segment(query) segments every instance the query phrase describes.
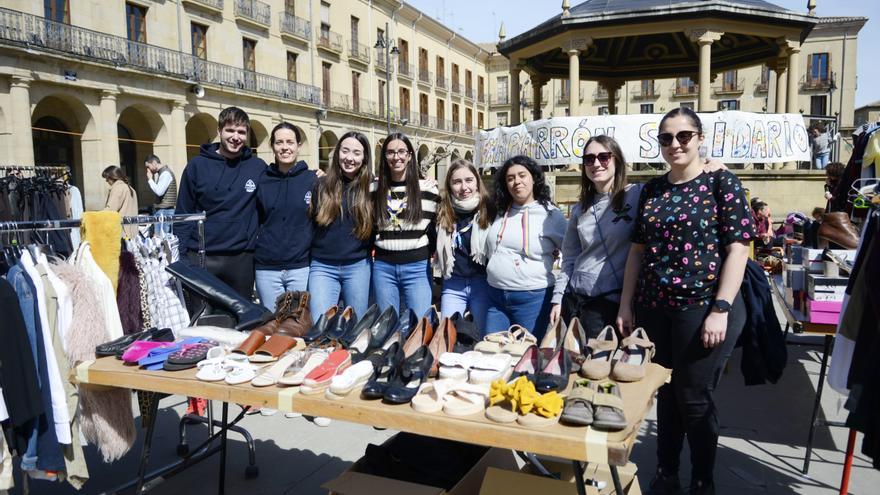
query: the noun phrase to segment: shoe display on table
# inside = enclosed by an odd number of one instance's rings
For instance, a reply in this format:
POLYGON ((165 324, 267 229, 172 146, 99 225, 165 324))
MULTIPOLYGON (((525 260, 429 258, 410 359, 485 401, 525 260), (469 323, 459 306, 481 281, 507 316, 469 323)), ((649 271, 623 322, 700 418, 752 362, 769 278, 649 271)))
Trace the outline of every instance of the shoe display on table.
POLYGON ((455 312, 450 318, 452 325, 456 328, 457 336, 456 342, 453 351, 459 353, 463 353, 474 350, 475 345, 482 340, 482 336, 481 332, 474 323, 472 314, 468 311, 463 315, 459 312, 455 312))
POLYGON ((373 364, 369 361, 363 360, 350 366, 340 373, 332 377, 329 387, 325 393, 325 397, 333 400, 340 399, 346 396, 354 390, 363 387, 373 374, 373 364))
POLYGON ((817 233, 818 237, 829 241, 839 245, 846 249, 857 249, 860 237, 858 228, 852 223, 846 212, 832 212, 823 214, 822 220, 817 233))
POLYGON ((393 379, 400 364, 404 359, 404 356, 400 342, 398 341, 392 343, 388 349, 373 353, 365 359, 373 364, 373 373, 364 386, 361 392, 362 397, 369 399, 382 399, 389 384, 393 379))
POLYGON ((304 394, 314 394, 321 393, 329 387, 333 377, 342 372, 351 365, 351 358, 350 353, 346 350, 339 349, 331 352, 323 362, 306 375, 301 385, 300 392, 304 394))
POLYGON ((533 381, 538 392, 545 393, 552 391, 564 392, 568 385, 572 367, 572 362, 568 351, 564 348, 558 350, 551 358, 545 361, 542 370, 534 375, 533 381))
POLYGON ((613 381, 605 380, 596 384, 596 390, 593 400, 593 419, 592 428, 603 431, 618 431, 623 430, 628 425, 624 413, 624 406, 620 391, 619 385, 613 381))
POLYGON ((329 309, 319 316, 318 320, 306 334, 302 338, 307 343, 311 343, 323 335, 327 330, 331 326, 335 323, 335 318, 342 313, 341 312, 337 305, 333 305, 329 309))
POLYGON ((351 327, 357 323, 357 316, 353 308, 349 307, 345 308, 342 312, 329 323, 324 333, 315 340, 315 342, 320 342, 338 341, 351 327))
POLYGON ((306 376, 317 367, 322 364, 331 351, 324 349, 310 349, 303 350, 302 361, 296 360, 283 372, 282 376, 278 379, 277 384, 283 386, 297 386, 301 385, 306 376))
POLYGON ((655 347, 648 337, 644 329, 640 327, 633 331, 630 335, 623 339, 618 357, 613 366, 611 374, 611 378, 619 382, 637 382, 645 377, 647 364, 651 362, 655 352, 655 347))
POLYGON ((432 340, 434 332, 434 328, 429 317, 424 317, 419 320, 418 324, 416 327, 410 334, 404 343, 402 348, 404 355, 408 357, 418 350, 423 346, 427 346, 432 340))
POLYGON ((486 410, 485 415, 490 420, 501 423, 511 423, 516 422, 523 426, 531 428, 548 426, 557 423, 563 407, 563 400, 561 395, 554 391, 542 394, 538 393, 533 384, 525 376, 521 376, 507 384, 502 380, 497 380, 490 385, 489 406, 486 410))
POLYGON ((535 374, 543 369, 541 354, 536 346, 532 345, 522 355, 518 361, 514 366, 511 375, 511 379, 517 378, 520 376, 525 376, 530 379, 533 379, 535 374))
POLYGON ((582 362, 579 373, 582 377, 594 380, 599 380, 607 378, 611 374, 612 359, 618 348, 618 340, 617 335, 613 327, 609 325, 604 328, 596 338, 589 340, 583 352, 586 359, 582 362))
POLYGON ((411 333, 415 330, 419 323, 419 319, 412 310, 408 308, 401 314, 399 316, 397 324, 392 331, 392 333, 398 333, 402 344, 406 341, 411 333))
POLYGON ((123 336, 112 341, 96 346, 96 357, 115 356, 120 359, 127 348, 136 341, 153 342, 171 342, 175 340, 174 332, 169 328, 156 329, 155 327, 138 333, 123 336))
POLYGON ((163 368, 166 371, 178 371, 195 368, 199 362, 207 358, 210 351, 217 348, 217 342, 208 341, 184 346, 179 350, 174 352, 169 355, 164 363, 163 368))
POLYGON ((394 404, 401 404, 408 403, 418 391, 421 384, 428 380, 429 373, 434 361, 433 355, 424 344, 400 362, 392 380, 388 384, 383 396, 384 401, 394 404))
POLYGON ((362 356, 359 356, 359 360, 366 356, 366 353, 379 348, 387 348, 391 344, 387 342, 393 335, 396 329, 398 322, 398 318, 397 311, 391 306, 390 306, 375 319, 373 324, 369 327, 370 333, 369 342, 365 351, 362 356))
POLYGON ((457 333, 455 328, 450 319, 444 317, 436 329, 427 347, 434 359, 429 374, 430 377, 437 377, 439 365, 438 357, 447 352, 452 352, 457 338, 457 333))
POLYGON ((570 393, 566 396, 564 408, 560 418, 563 423, 579 426, 590 426, 593 422, 593 402, 595 395, 595 382, 585 379, 577 379, 570 393))
POLYGON ((264 387, 276 385, 284 374, 295 362, 303 360, 306 353, 301 350, 295 350, 289 352, 281 357, 278 361, 264 369, 264 371, 257 376, 251 381, 251 385, 255 387, 264 387))
POLYGON ((577 372, 580 367, 579 361, 583 361, 583 356, 581 346, 578 335, 581 331, 581 327, 577 318, 572 319, 569 325, 565 325, 562 318, 558 318, 554 323, 550 324, 539 346, 543 359, 549 359, 553 356, 561 349, 565 349, 568 353, 573 366, 572 371, 577 372))

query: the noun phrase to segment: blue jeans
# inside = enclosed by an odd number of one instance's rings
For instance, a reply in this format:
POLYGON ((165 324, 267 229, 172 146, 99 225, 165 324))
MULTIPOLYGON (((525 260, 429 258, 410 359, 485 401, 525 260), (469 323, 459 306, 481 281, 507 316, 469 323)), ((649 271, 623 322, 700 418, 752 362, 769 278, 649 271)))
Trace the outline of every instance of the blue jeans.
POLYGON ((826 152, 824 153, 816 154, 813 159, 815 169, 820 170, 824 170, 826 167, 829 161, 830 152, 826 152))
POLYGON ((441 295, 441 309, 442 317, 450 317, 456 312, 464 314, 466 310, 470 310, 477 328, 485 335, 487 313, 489 304, 488 283, 485 275, 480 275, 469 277, 461 277, 453 275, 448 279, 444 280, 441 295))
POLYGON ((309 266, 296 269, 284 270, 267 270, 259 269, 255 270, 255 285, 262 305, 274 313, 276 308, 275 303, 276 299, 282 294, 288 291, 306 291, 309 280, 309 266))
POLYGON ((412 309, 415 314, 420 317, 428 310, 432 302, 432 287, 430 275, 430 264, 428 260, 399 264, 395 264, 377 260, 373 267, 373 288, 376 302, 381 312, 390 306, 401 313, 401 300, 405 308, 412 309))
MULTIPOLYGON (((167 217, 175 214, 175 208, 167 208, 165 209, 156 209, 153 214, 155 216, 163 215, 167 217)), ((173 224, 170 222, 165 222, 162 229, 166 234, 171 234, 173 231, 173 224)), ((154 224, 153 227, 154 234, 158 233, 157 230, 160 224, 154 224)))
POLYGON ((332 306, 340 303, 340 294, 345 305, 352 307, 358 316, 365 314, 368 308, 370 291, 371 264, 368 257, 364 259, 347 263, 330 263, 312 259, 309 271, 308 284, 310 295, 310 309, 314 322, 332 306))
POLYGON ((488 291, 489 295, 489 304, 485 333, 492 333, 506 330, 513 324, 518 324, 526 328, 540 341, 545 333, 549 320, 549 316, 553 286, 543 289, 518 291, 498 289, 490 286, 488 291))

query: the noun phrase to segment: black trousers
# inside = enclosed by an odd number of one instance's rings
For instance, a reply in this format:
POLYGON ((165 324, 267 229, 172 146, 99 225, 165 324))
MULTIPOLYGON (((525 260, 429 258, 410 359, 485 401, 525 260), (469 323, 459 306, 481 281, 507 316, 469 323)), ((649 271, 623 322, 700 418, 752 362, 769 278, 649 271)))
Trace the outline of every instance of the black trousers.
POLYGON ((610 325, 616 328, 616 319, 619 307, 619 303, 604 296, 591 297, 578 294, 566 290, 561 303, 561 316, 566 323, 576 316, 587 334, 585 338, 596 338, 606 325, 610 325))
MULTIPOLYGON (((242 252, 235 254, 205 254, 205 269, 235 290, 240 295, 249 301, 253 300, 255 277, 253 252, 242 252)), ((203 302, 200 298, 191 295, 189 309, 191 313, 200 308, 203 302)), ((192 265, 199 266, 198 252, 188 251, 187 256, 192 265)), ((209 310, 208 313, 213 313, 217 310, 209 310)))
POLYGON ((677 473, 680 463, 680 454, 686 436, 690 447, 693 480, 712 481, 719 433, 719 422, 713 396, 726 363, 732 353, 746 320, 746 310, 741 295, 737 296, 728 315, 728 325, 724 343, 713 348, 704 348, 701 339, 703 322, 711 310, 710 306, 681 309, 636 307, 635 324, 644 328, 657 348, 653 361, 672 370, 672 381, 659 389, 657 410, 658 424, 658 465, 665 473, 677 473))

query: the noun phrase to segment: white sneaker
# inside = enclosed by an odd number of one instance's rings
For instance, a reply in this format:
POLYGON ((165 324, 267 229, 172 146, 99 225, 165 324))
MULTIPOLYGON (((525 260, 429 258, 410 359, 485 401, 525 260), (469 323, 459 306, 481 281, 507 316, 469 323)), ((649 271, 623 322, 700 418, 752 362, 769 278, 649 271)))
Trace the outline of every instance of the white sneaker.
POLYGON ((284 413, 284 417, 289 419, 298 418, 302 417, 302 413, 294 412, 286 412, 288 413, 284 413))
POLYGON ((320 427, 326 427, 330 425, 332 421, 330 418, 322 417, 315 417, 313 421, 315 425, 319 426, 320 427))

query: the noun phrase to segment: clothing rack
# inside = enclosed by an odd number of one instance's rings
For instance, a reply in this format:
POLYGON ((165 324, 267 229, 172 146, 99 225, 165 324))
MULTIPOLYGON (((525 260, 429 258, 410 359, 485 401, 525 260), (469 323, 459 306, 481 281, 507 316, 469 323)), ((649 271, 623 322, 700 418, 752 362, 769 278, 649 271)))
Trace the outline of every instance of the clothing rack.
MULTIPOLYGON (((205 254, 205 238, 204 223, 206 219, 206 214, 195 214, 155 215, 142 215, 122 217, 122 225, 148 225, 164 223, 198 222, 199 253, 200 266, 204 266, 205 254)), ((0 222, 0 232, 24 232, 45 231, 64 230, 81 227, 83 222, 79 219, 71 219, 69 220, 45 220, 10 222, 0 222)))

